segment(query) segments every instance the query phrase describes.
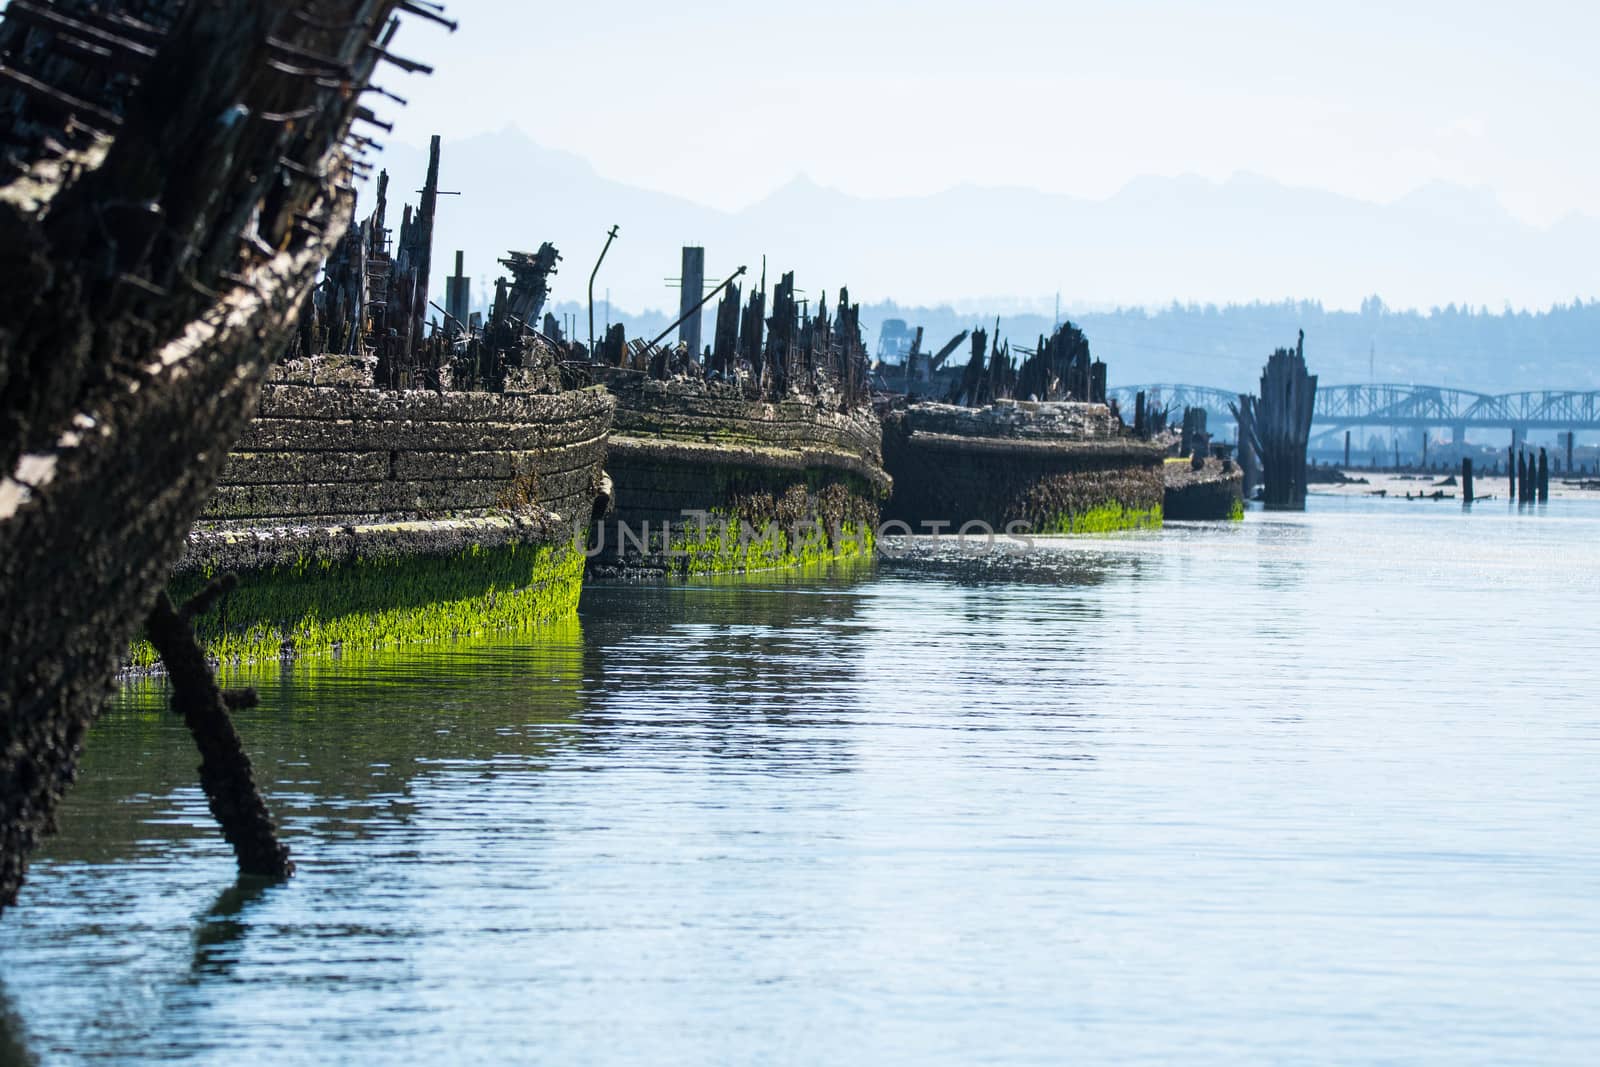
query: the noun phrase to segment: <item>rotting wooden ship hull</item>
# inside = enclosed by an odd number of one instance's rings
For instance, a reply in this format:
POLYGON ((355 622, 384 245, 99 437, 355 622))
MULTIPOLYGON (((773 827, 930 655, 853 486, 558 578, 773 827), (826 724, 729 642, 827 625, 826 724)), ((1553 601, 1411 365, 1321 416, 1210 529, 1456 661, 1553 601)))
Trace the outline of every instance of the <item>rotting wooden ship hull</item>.
POLYGON ((385 0, 327 0, 310 13, 304 3, 14 2, 0 23, 0 183, 0 511, 0 793, 0 908, 15 901, 28 852, 47 829, 126 648, 146 619, 219 472, 227 448, 247 421, 269 363, 294 325, 328 249, 350 221, 351 131, 376 63, 392 59, 390 15, 403 5, 385 0))
MULTIPOLYGON (((719 293, 714 344, 697 353, 698 329, 686 329, 675 347, 658 348, 660 340, 628 342, 614 325, 588 368, 619 400, 608 461, 612 508, 594 528, 590 573, 639 577, 755 571, 871 555, 881 503, 891 485, 882 465, 881 427, 870 403, 869 368, 860 334, 859 307, 842 287, 831 315, 825 294, 811 306, 798 298, 793 272, 784 273, 769 295, 764 274, 741 308, 740 269, 696 305, 687 297, 679 328, 719 293)), ((685 249, 686 277, 698 268, 701 249, 685 249)))
POLYGON ((1163 466, 1164 488, 1164 519, 1171 521, 1209 521, 1236 520, 1244 518, 1243 470, 1230 460, 1208 457, 1200 469, 1194 469, 1191 459, 1168 459, 1163 466))
POLYGON ((942 404, 915 404, 888 413, 884 425, 884 458, 895 488, 886 512, 888 521, 906 523, 914 533, 987 529, 1038 534, 1097 532, 1161 525, 1163 513, 1163 446, 1125 433, 1119 420, 1104 403, 999 401, 981 409, 942 404))
MULTIPOLYGON (((572 614, 580 592, 592 506, 601 490, 614 401, 600 389, 534 394, 377 389, 358 361, 318 358, 275 369, 255 418, 232 454, 174 572, 175 593, 199 586, 210 573, 235 572, 240 584, 218 608, 197 619, 197 631, 211 656, 223 662, 246 662, 443 639, 496 629, 525 628, 572 614)), ((134 666, 147 666, 152 650, 140 644, 133 651, 134 666)))
POLYGON ((613 387, 619 403, 606 465, 614 504, 594 530, 592 568, 597 574, 678 575, 751 571, 871 555, 881 502, 891 485, 882 465, 881 426, 869 407, 843 412, 802 395, 775 402, 748 399, 737 386, 690 380, 638 380, 613 387))
MULTIPOLYGON (((194 621, 207 653, 220 662, 244 662, 435 640, 498 629, 530 627, 574 613, 581 587, 593 502, 603 495, 603 464, 615 403, 600 386, 566 389, 560 371, 564 348, 528 326, 543 305, 560 255, 547 243, 536 253, 511 252, 501 261, 514 276, 499 283, 488 319, 472 325, 450 315, 444 328, 428 321, 428 287, 440 164, 440 138, 434 137, 419 207, 405 207, 397 236, 389 227, 388 175, 378 176, 375 210, 340 241, 286 358, 274 368, 252 423, 235 449, 175 571, 175 592, 185 592, 213 573, 234 572, 238 585, 194 621)), ((151 648, 134 646, 135 666, 151 658, 151 648)))

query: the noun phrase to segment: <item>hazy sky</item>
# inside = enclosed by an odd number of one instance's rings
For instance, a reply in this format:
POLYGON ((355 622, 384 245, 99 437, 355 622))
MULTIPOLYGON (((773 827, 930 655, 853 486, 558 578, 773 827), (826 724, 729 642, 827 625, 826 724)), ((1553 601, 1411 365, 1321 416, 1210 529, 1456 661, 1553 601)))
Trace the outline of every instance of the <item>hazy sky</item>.
POLYGON ((412 101, 393 137, 418 144, 436 130, 454 138, 515 124, 539 142, 579 154, 606 176, 732 209, 753 202, 798 173, 864 197, 921 194, 964 183, 1023 186, 1090 197, 1108 196, 1134 176, 1192 173, 1219 179, 1239 170, 1382 202, 1434 180, 1489 187, 1518 218, 1544 225, 1574 211, 1600 216, 1600 141, 1594 129, 1600 86, 1593 50, 1600 39, 1600 3, 1449 3, 1055 2, 917 3, 823 0, 798 4, 631 0, 529 3, 524 0, 448 0, 462 28, 453 36, 411 19, 397 50, 437 64, 432 79, 383 76, 412 101))

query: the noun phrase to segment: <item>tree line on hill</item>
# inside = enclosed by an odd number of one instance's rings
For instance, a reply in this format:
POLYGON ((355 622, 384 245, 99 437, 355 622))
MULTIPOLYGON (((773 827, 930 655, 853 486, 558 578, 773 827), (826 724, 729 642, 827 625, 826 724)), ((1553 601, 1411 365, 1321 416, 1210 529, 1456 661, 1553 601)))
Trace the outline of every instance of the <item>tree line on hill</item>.
MULTIPOLYGON (((1235 389, 1250 387, 1266 355, 1305 329, 1307 361, 1325 384, 1380 382, 1436 385, 1492 392, 1542 388, 1600 389, 1600 300, 1578 300, 1535 311, 1450 305, 1423 310, 1390 308, 1374 295, 1355 310, 1331 309, 1314 300, 1218 305, 1171 304, 1164 307, 1073 312, 1064 306, 1060 316, 1077 324, 1088 337, 1095 357, 1113 366, 1113 385, 1147 382, 1181 382, 1235 389)), ((888 300, 861 306, 862 330, 874 351, 884 321, 898 319, 925 329, 926 345, 934 347, 959 331, 980 326, 992 330, 998 316, 1000 337, 1028 346, 1055 327, 1050 313, 998 314, 948 305, 912 306, 888 300)), ((630 333, 663 329, 674 318, 660 310, 634 315, 611 308, 609 320, 625 322, 630 333)), ((554 309, 586 324, 587 306, 568 301, 554 309)))

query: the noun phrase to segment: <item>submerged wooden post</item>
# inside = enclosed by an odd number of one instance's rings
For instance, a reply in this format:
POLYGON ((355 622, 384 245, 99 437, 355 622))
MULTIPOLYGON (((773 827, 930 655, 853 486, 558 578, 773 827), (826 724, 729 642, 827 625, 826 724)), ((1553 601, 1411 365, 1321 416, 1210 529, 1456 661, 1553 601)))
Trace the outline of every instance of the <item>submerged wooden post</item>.
POLYGON ((1537 476, 1538 480, 1538 502, 1549 502, 1549 463, 1546 448, 1540 447, 1539 451, 1537 476))
POLYGON ((1344 448, 1344 458, 1343 463, 1346 468, 1350 467, 1351 447, 1351 430, 1345 431, 1344 448))
POLYGON ((1473 465, 1471 458, 1463 458, 1461 479, 1462 485, 1463 501, 1466 505, 1472 503, 1474 498, 1473 465))
POLYGON ((1508 477, 1508 498, 1516 499, 1518 489, 1516 454, 1514 444, 1508 448, 1508 463, 1507 467, 1508 477))
POLYGON ((227 575, 210 586, 179 610, 163 590, 146 622, 146 634, 167 669, 173 692, 173 709, 182 715, 201 754, 200 779, 211 811, 234 850, 241 874, 282 879, 294 872, 288 848, 279 841, 270 813, 255 783, 250 760, 229 715, 229 709, 255 705, 254 690, 226 692, 220 689, 192 627, 192 618, 233 587, 233 576, 227 575))

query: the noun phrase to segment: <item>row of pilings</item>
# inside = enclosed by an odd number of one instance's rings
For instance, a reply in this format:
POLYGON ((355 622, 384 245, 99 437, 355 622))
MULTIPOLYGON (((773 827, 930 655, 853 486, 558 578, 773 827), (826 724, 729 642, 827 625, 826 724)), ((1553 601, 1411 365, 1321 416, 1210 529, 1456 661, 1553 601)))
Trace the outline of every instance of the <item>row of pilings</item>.
POLYGON ((1514 447, 1508 450, 1508 490, 1511 496, 1520 503, 1547 502, 1549 498, 1549 482, 1550 472, 1547 451, 1541 446, 1536 457, 1526 449, 1518 450, 1514 447))

